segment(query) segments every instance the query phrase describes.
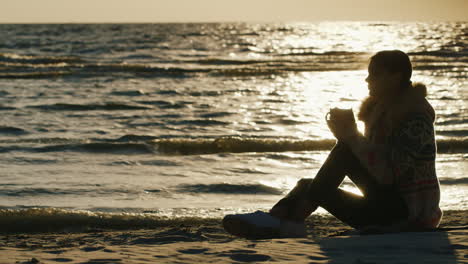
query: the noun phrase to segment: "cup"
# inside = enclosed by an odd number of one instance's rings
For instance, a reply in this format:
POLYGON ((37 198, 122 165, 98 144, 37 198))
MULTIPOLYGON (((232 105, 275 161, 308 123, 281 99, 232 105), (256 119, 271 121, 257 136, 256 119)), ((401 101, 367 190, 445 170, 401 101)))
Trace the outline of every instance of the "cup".
POLYGON ((347 109, 333 108, 326 114, 326 118, 325 116, 327 122, 338 123, 352 122, 355 121, 354 118, 353 110, 351 109, 347 109))

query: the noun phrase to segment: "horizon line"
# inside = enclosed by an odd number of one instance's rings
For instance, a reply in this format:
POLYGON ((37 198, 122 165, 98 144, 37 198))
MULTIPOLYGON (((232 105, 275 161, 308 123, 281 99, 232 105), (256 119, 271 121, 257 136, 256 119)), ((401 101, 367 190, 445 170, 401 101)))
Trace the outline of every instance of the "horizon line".
POLYGON ((399 19, 391 20, 385 20, 363 19, 362 20, 356 19, 322 19, 320 20, 257 20, 221 21, 223 20, 217 21, 210 20, 204 21, 193 21, 189 20, 185 21, 181 20, 179 21, 173 20, 175 21, 0 21, 0 24, 22 25, 29 24, 180 24, 185 23, 202 24, 206 24, 213 23, 211 24, 224 23, 292 23, 290 24, 299 23, 308 23, 331 22, 356 22, 391 23, 416 23, 420 22, 431 23, 437 23, 446 22, 457 23, 468 22, 468 20, 460 20, 456 19, 452 20, 447 19, 422 20, 424 19, 404 20, 399 19))

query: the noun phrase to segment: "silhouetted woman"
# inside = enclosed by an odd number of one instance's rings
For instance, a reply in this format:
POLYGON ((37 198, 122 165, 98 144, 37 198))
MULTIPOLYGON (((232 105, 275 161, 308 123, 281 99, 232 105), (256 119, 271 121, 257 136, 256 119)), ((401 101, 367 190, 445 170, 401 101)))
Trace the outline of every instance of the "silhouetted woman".
POLYGON ((300 237, 306 235, 304 221, 308 216, 320 206, 345 223, 360 230, 372 230, 380 232, 391 232, 437 228, 443 214, 439 207, 440 191, 435 169, 436 148, 434 130, 435 112, 426 99, 426 87, 422 84, 411 84, 412 67, 409 57, 404 52, 397 50, 377 52, 369 61, 367 81, 370 95, 362 102, 357 118, 365 123, 365 131, 363 135, 359 133, 351 110, 331 109, 327 120, 328 126, 337 139, 337 143, 314 178, 300 180, 294 189, 271 209, 269 213, 258 212, 247 214, 227 215, 223 220, 223 226, 231 234, 249 238, 300 237), (361 191, 363 196, 357 195, 339 188, 345 176, 349 177, 361 191))

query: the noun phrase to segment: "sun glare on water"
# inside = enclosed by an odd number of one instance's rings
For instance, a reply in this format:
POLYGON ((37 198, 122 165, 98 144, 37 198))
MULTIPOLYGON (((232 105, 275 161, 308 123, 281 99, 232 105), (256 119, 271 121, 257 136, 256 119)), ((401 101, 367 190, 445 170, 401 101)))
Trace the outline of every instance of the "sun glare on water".
MULTIPOLYGON (((283 55, 288 60, 301 60, 300 64, 307 68, 330 69, 317 71, 303 71, 281 76, 276 76, 272 82, 275 87, 275 91, 281 93, 281 98, 288 102, 278 113, 292 117, 295 122, 295 136, 301 138, 333 138, 325 124, 324 119, 327 112, 333 107, 352 109, 356 116, 361 100, 368 95, 367 84, 365 80, 367 73, 367 66, 370 56, 377 51, 387 49, 396 49, 409 50, 415 48, 416 42, 402 39, 400 29, 393 24, 373 24, 365 22, 347 23, 347 27, 343 29, 343 24, 331 22, 325 22, 318 25, 308 23, 286 24, 283 30, 270 32, 256 43, 256 49, 283 55)), ((358 122, 359 129, 363 130, 363 124, 358 122)))

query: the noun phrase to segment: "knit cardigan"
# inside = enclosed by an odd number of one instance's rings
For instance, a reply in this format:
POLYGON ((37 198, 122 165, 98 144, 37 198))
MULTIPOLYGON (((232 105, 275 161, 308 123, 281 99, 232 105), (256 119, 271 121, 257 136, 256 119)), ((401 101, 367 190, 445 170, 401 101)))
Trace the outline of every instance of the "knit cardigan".
POLYGON ((439 224, 443 214, 439 207, 440 195, 440 189, 435 167, 436 149, 434 126, 435 114, 434 110, 425 98, 426 94, 426 87, 421 84, 412 86, 391 102, 382 102, 370 97, 363 102, 358 118, 365 123, 365 133, 354 137, 347 142, 353 152, 370 173, 381 184, 394 186, 405 200, 408 210, 408 218, 406 222, 407 227, 413 229, 436 228, 439 224))

